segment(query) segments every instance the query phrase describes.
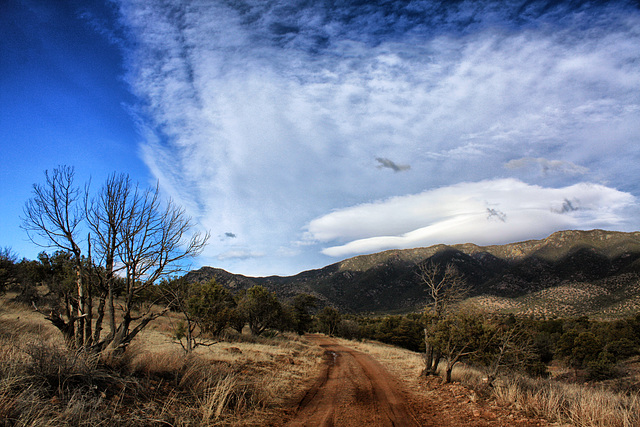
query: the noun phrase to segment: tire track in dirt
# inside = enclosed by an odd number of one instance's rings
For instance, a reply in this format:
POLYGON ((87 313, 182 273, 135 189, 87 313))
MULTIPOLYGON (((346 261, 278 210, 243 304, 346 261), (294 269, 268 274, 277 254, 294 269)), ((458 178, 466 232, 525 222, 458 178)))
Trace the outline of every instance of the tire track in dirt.
POLYGON ((326 361, 321 375, 299 404, 295 417, 288 425, 292 427, 309 426, 405 426, 410 427, 419 425, 409 409, 409 404, 402 390, 393 378, 379 363, 369 356, 351 348, 338 344, 336 340, 318 335, 308 335, 308 339, 324 348, 326 361))

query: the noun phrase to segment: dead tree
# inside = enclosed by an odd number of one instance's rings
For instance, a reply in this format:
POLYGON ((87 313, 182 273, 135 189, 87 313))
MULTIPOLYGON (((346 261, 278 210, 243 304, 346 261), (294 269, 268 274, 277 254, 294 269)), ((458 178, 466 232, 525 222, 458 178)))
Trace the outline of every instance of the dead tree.
POLYGON ((122 242, 117 249, 118 262, 123 266, 124 285, 122 309, 122 319, 116 328, 115 335, 105 343, 114 350, 126 347, 131 341, 147 324, 167 311, 168 307, 158 311, 153 311, 153 305, 149 304, 145 312, 136 316, 132 314, 136 298, 159 279, 176 274, 184 268, 181 262, 200 253, 209 239, 209 234, 196 233, 188 237, 191 227, 191 220, 182 208, 177 206, 171 200, 161 205, 158 187, 141 191, 136 188, 126 204, 125 219, 122 229, 122 242))
POLYGON ((75 263, 76 291, 75 298, 69 298, 66 302, 67 317, 66 321, 59 312, 51 311, 47 316, 52 322, 63 334, 66 340, 78 347, 84 346, 86 339, 85 318, 90 316, 86 311, 85 286, 82 280, 83 276, 82 253, 79 243, 79 231, 84 218, 84 211, 80 205, 81 191, 74 183, 75 170, 71 167, 65 166, 59 166, 50 173, 45 170, 45 184, 33 184, 33 197, 26 202, 23 212, 22 226, 31 241, 39 246, 60 249, 73 254, 75 263))
POLYGON ((124 266, 117 264, 117 252, 122 243, 124 224, 126 220, 126 205, 133 192, 130 178, 126 175, 113 173, 107 180, 96 196, 91 199, 85 196, 85 204, 87 223, 92 233, 94 253, 92 260, 96 265, 102 266, 97 282, 100 293, 93 339, 94 343, 100 343, 105 311, 109 327, 109 332, 106 339, 111 339, 115 336, 116 328, 116 312, 114 298, 118 281, 118 275, 124 266))
POLYGON ((497 322, 495 319, 492 323, 492 329, 490 338, 487 349, 484 353, 483 357, 487 372, 487 385, 491 387, 501 371, 506 370, 526 370, 527 367, 536 360, 535 348, 534 342, 529 330, 519 321, 510 324, 505 322, 497 322))
POLYGON ((73 253, 76 264, 77 293, 67 303, 76 309, 67 311, 67 319, 55 312, 48 313, 47 318, 69 339, 74 338, 75 345, 96 351, 124 349, 148 323, 166 312, 167 308, 156 308, 150 303, 141 314, 134 314, 136 299, 160 278, 172 275, 184 267, 184 261, 200 253, 206 244, 210 234, 193 233, 191 220, 182 209, 171 201, 161 202, 158 188, 142 190, 132 183, 127 175, 111 175, 94 198, 88 196, 88 185, 84 194, 73 184, 74 168, 63 166, 53 170, 53 174, 45 173, 46 181, 44 185, 34 185, 34 196, 25 204, 23 226, 33 241, 38 237, 44 241, 43 246, 54 247, 73 253), (80 227, 85 223, 92 236, 86 245, 91 263, 90 270, 97 278, 98 304, 94 325, 91 290, 83 281, 83 254, 78 238, 80 227), (108 316, 109 332, 104 338, 101 333, 106 310, 108 316), (116 303, 115 290, 118 285, 122 294, 118 306, 120 316, 116 316, 116 303), (79 203, 84 198, 84 207, 79 203))
POLYGON ((442 355, 441 350, 433 343, 433 337, 439 323, 443 321, 445 315, 452 305, 464 299, 468 292, 468 287, 464 278, 451 262, 444 267, 429 260, 419 264, 418 276, 428 293, 428 302, 424 308, 425 324, 424 330, 425 350, 425 364, 424 375, 435 375, 442 355))
POLYGON ((110 238, 108 245, 103 247, 105 268, 107 272, 107 302, 109 309, 110 332, 106 337, 96 341, 95 345, 99 350, 109 349, 118 351, 124 349, 139 332, 150 322, 166 312, 168 308, 155 309, 152 301, 147 304, 146 308, 142 313, 134 315, 136 301, 144 291, 161 278, 173 275, 184 268, 183 261, 200 253, 206 244, 209 234, 195 233, 188 237, 192 227, 191 220, 182 208, 178 207, 170 200, 163 204, 160 200, 158 188, 142 190, 131 185, 128 176, 119 176, 109 180, 103 194, 109 190, 113 193, 107 200, 117 200, 110 209, 114 215, 103 215, 109 219, 105 229, 112 230, 105 235, 110 238), (113 273, 117 268, 122 279, 123 285, 120 307, 120 322, 116 325, 114 313, 113 273))

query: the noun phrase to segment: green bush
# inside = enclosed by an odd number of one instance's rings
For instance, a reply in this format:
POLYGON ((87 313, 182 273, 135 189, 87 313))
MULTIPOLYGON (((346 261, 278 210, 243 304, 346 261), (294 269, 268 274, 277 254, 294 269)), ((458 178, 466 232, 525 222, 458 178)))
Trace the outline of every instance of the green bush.
POLYGON ((597 381, 602 380, 610 379, 618 376, 618 371, 616 367, 614 356, 610 353, 604 351, 599 353, 597 359, 591 361, 587 363, 587 372, 589 380, 597 381))

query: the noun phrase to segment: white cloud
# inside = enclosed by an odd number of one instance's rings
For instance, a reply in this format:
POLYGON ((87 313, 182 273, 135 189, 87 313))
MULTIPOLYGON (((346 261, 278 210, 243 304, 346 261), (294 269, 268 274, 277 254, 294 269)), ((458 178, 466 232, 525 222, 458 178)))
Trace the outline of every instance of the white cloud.
POLYGON ((246 259, 261 258, 265 256, 265 253, 256 252, 252 252, 240 249, 236 250, 232 250, 221 253, 217 256, 217 259, 223 261, 233 259, 246 259))
MULTIPOLYGON (((278 265, 278 272, 294 272, 300 264, 321 262, 312 245, 287 266, 278 248, 294 247, 305 224, 333 210, 465 181, 495 180, 511 174, 531 182, 562 187, 575 183, 576 176, 638 193, 634 178, 640 156, 637 143, 640 136, 640 69, 640 15, 635 9, 593 5, 574 12, 561 5, 542 16, 535 2, 523 12, 502 2, 465 2, 436 10, 429 1, 411 2, 412 16, 403 2, 384 3, 393 12, 312 2, 303 7, 293 1, 220 2, 121 0, 122 21, 133 40, 127 53, 127 80, 141 101, 140 114, 147 132, 141 149, 144 159, 165 190, 216 236, 231 230, 239 237, 206 249, 209 259, 241 247, 245 253, 265 254, 265 270, 278 265), (560 173, 528 177, 526 168, 505 169, 504 164, 515 159, 560 173), (403 173, 383 174, 371 163, 375 158, 401 160, 403 173), (514 25, 513 14, 525 24, 514 25)), ((353 231, 324 227, 318 238, 366 238, 353 231)), ((412 216, 389 231, 392 236, 413 232, 422 225, 412 216)), ((426 207, 416 201, 414 208, 437 218, 439 207, 426 207)), ((378 227, 376 219, 362 219, 364 227, 378 227)), ((487 205, 470 212, 486 217, 487 205)), ((506 210, 507 223, 517 220, 506 210)))
POLYGON ((506 168, 515 170, 520 169, 527 169, 531 167, 538 167, 543 176, 552 173, 556 173, 572 175, 583 175, 589 172, 588 168, 580 166, 568 161, 554 160, 550 160, 543 158, 536 158, 524 157, 526 158, 515 159, 511 160, 505 164, 506 168))
POLYGON ((629 227, 628 209, 636 204, 632 195, 600 185, 583 183, 561 188, 547 188, 531 185, 512 179, 502 179, 472 183, 462 183, 433 190, 414 195, 408 195, 342 209, 311 221, 308 227, 311 237, 324 242, 341 241, 347 243, 323 249, 324 254, 336 257, 344 257, 361 253, 370 253, 393 248, 411 248, 442 243, 449 244, 471 242, 482 245, 498 244, 545 236, 555 231, 565 229, 618 229, 629 227))

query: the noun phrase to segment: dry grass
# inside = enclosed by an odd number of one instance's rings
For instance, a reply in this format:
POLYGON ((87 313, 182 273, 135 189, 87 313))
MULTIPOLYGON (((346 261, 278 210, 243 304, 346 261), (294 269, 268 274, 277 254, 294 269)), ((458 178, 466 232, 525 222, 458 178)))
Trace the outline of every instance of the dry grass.
MULTIPOLYGON (((500 378, 490 392, 499 404, 514 407, 531 416, 540 416, 555 423, 580 427, 637 427, 640 423, 640 397, 636 394, 627 395, 602 388, 598 388, 580 384, 569 384, 549 379, 533 379, 517 375, 511 375, 500 378)), ((452 379, 475 389, 484 387, 483 372, 465 365, 459 365, 454 368, 452 379)))
POLYGON ((169 334, 171 319, 161 319, 142 333, 121 357, 105 359, 66 349, 57 330, 39 315, 26 308, 3 299, 0 303, 0 425, 63 425, 106 426, 127 424, 133 426, 162 425, 182 426, 193 425, 278 425, 282 423, 282 411, 293 403, 316 376, 322 357, 322 351, 307 344, 295 336, 286 335, 270 339, 254 339, 237 336, 234 342, 219 342, 212 346, 199 348, 191 356, 186 356, 178 344, 172 343, 169 334))
MULTIPOLYGON (((175 314, 160 320, 144 331, 122 358, 101 360, 94 356, 69 351, 65 348, 58 332, 39 314, 4 299, 0 301, 0 425, 77 425, 106 426, 126 424, 133 426, 160 425, 184 426, 193 425, 232 425, 236 426, 281 425, 284 420, 282 410, 291 406, 315 378, 322 359, 322 351, 291 335, 268 339, 239 335, 207 347, 199 347, 189 358, 170 338, 171 323, 177 319, 175 314)), ((491 393, 500 405, 511 406, 531 416, 541 416, 562 425, 610 427, 640 426, 640 397, 549 380, 535 380, 512 375, 499 380, 491 393)), ((417 394, 429 398, 431 392, 422 386, 420 376, 423 366, 422 355, 380 343, 348 341, 348 345, 373 356, 393 375, 401 380, 417 394)), ((459 364, 453 371, 453 380, 477 390, 483 387, 482 372, 459 364)))
POLYGON ((507 377, 494 391, 499 401, 513 404, 525 411, 541 415, 553 421, 565 423, 576 426, 619 427, 628 427, 640 425, 640 400, 637 395, 624 395, 604 389, 590 388, 583 385, 561 383, 548 380, 536 380, 519 377, 507 377))

